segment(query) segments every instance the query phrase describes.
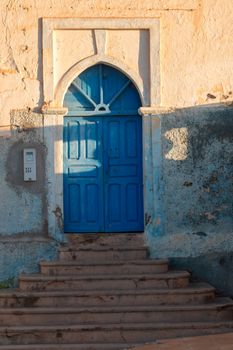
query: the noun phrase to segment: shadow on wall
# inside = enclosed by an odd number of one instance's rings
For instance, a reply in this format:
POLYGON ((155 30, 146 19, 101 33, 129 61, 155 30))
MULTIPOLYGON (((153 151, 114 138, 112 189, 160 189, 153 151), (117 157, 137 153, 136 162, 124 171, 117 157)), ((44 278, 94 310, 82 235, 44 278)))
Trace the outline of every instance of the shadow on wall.
POLYGON ((164 197, 164 201, 166 209, 166 227, 165 231, 170 234, 187 232, 188 227, 190 234, 205 238, 209 231, 218 233, 220 227, 222 232, 228 232, 233 229, 232 203, 233 145, 233 108, 219 105, 215 106, 211 105, 202 107, 195 107, 178 110, 173 113, 164 115, 161 119, 163 165, 164 197))
POLYGON ((162 145, 162 180, 165 229, 164 236, 151 239, 151 256, 166 256, 170 258, 174 267, 189 269, 193 274, 194 278, 200 278, 215 285, 220 291, 233 294, 233 263, 233 146, 233 106, 214 105, 186 108, 162 116, 161 121, 162 145))

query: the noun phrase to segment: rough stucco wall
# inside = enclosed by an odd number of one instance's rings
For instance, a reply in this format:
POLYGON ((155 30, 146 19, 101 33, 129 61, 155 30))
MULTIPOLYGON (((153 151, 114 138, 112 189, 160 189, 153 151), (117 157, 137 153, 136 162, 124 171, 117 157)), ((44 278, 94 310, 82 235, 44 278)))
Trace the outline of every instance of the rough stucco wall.
POLYGON ((219 290, 233 294, 232 264, 233 248, 233 152, 233 106, 213 105, 209 106, 187 108, 163 115, 161 119, 162 147, 162 171, 163 205, 164 232, 161 236, 155 233, 148 238, 152 257, 167 257, 172 258, 173 266, 189 268, 197 278, 201 278, 217 286, 219 290))
POLYGON ((154 241, 154 252, 169 255, 171 250, 175 256, 197 256, 207 251, 233 249, 233 205, 232 201, 233 193, 233 180, 232 176, 233 164, 232 152, 233 146, 233 107, 209 106, 183 109, 164 115, 161 120, 162 146, 162 181, 164 208, 164 220, 165 224, 164 235, 158 238, 160 243, 154 241))
POLYGON ((39 272, 39 262, 42 260, 49 260, 56 259, 57 255, 58 244, 47 239, 39 238, 35 239, 34 235, 29 235, 26 237, 16 237, 9 239, 5 238, 0 240, 0 289, 17 285, 18 281, 17 279, 20 273, 24 273, 39 272))
POLYGON ((1 212, 0 231, 1 235, 6 235, 20 233, 46 233, 46 199, 45 176, 45 158, 46 150, 43 144, 43 120, 41 116, 27 111, 12 111, 11 115, 12 133, 12 137, 8 139, 0 138, 0 146, 1 152, 0 163, 1 161, 0 169, 1 179, 0 194, 1 198, 5 198, 0 207, 1 212), (37 156, 37 182, 23 182, 23 148, 36 148, 37 156))
POLYGON ((44 143, 43 115, 33 113, 29 110, 13 110, 10 117, 11 123, 11 138, 0 137, 0 196, 1 200, 0 207, 0 281, 0 288, 17 284, 17 276, 22 272, 38 271, 38 262, 42 259, 51 259, 56 257, 58 244, 48 238, 47 221, 47 209, 45 167, 46 147, 44 143), (23 182, 23 148, 36 148, 37 156, 37 182, 23 182))
POLYGON ((168 12, 163 18, 161 32, 161 48, 162 52, 161 57, 162 85, 162 105, 182 107, 221 102, 232 100, 233 87, 232 74, 233 63, 231 58, 233 50, 233 43, 230 39, 233 33, 233 2, 228 0, 200 0, 199 5, 197 10, 192 12, 168 12))
MULTIPOLYGON (((216 237, 221 227, 221 234, 229 233, 233 227, 232 197, 233 193, 232 183, 233 157, 232 151, 233 133, 233 107, 224 108, 225 107, 200 107, 184 109, 173 114, 164 116, 162 120, 163 150, 164 201, 166 208, 166 224, 165 231, 173 235, 177 233, 186 233, 187 227, 191 230, 188 234, 198 234, 205 237, 211 232, 216 237)), ((193 250, 190 254, 194 254, 193 250)))

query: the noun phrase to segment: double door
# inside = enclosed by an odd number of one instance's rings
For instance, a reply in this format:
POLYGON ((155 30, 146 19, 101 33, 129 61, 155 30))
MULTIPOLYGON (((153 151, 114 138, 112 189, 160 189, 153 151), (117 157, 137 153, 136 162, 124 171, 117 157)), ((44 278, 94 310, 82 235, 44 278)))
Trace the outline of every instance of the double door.
POLYGON ((82 117, 65 117, 64 126, 64 226, 65 232, 130 232, 143 231, 144 227, 143 218, 143 192, 142 169, 142 124, 140 115, 133 116, 104 116, 82 117))

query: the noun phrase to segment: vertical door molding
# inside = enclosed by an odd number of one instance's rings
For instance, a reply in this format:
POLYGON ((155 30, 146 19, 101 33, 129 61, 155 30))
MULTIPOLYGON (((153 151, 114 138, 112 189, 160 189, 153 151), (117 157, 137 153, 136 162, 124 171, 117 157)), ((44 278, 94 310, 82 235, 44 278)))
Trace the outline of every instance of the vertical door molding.
POLYGON ((48 225, 49 236, 58 241, 64 241, 63 218, 64 217, 63 210, 63 118, 68 112, 67 108, 56 108, 50 109, 48 108, 43 110, 44 118, 44 139, 47 147, 46 166, 47 194, 48 225))
POLYGON ((170 112, 172 109, 164 107, 159 106, 155 107, 150 107, 140 108, 139 111, 143 120, 143 143, 144 175, 144 190, 145 224, 145 232, 148 239, 152 236, 164 234, 164 217, 165 213, 164 209, 163 200, 162 161, 163 163, 162 148, 161 121, 163 115, 170 112))

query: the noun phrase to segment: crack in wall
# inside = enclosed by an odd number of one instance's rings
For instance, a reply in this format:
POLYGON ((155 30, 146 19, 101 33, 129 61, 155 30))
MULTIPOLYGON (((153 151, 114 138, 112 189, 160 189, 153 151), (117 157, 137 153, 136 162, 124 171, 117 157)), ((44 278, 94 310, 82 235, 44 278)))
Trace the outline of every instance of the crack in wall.
POLYGON ((2 22, 5 28, 5 44, 7 48, 8 52, 8 55, 6 59, 2 63, 2 58, 0 61, 1 64, 4 65, 10 64, 11 69, 14 70, 19 73, 19 69, 15 59, 13 49, 11 45, 11 34, 10 27, 8 23, 8 20, 9 12, 12 8, 15 2, 15 0, 9 0, 5 8, 5 15, 3 15, 2 20, 2 22))

